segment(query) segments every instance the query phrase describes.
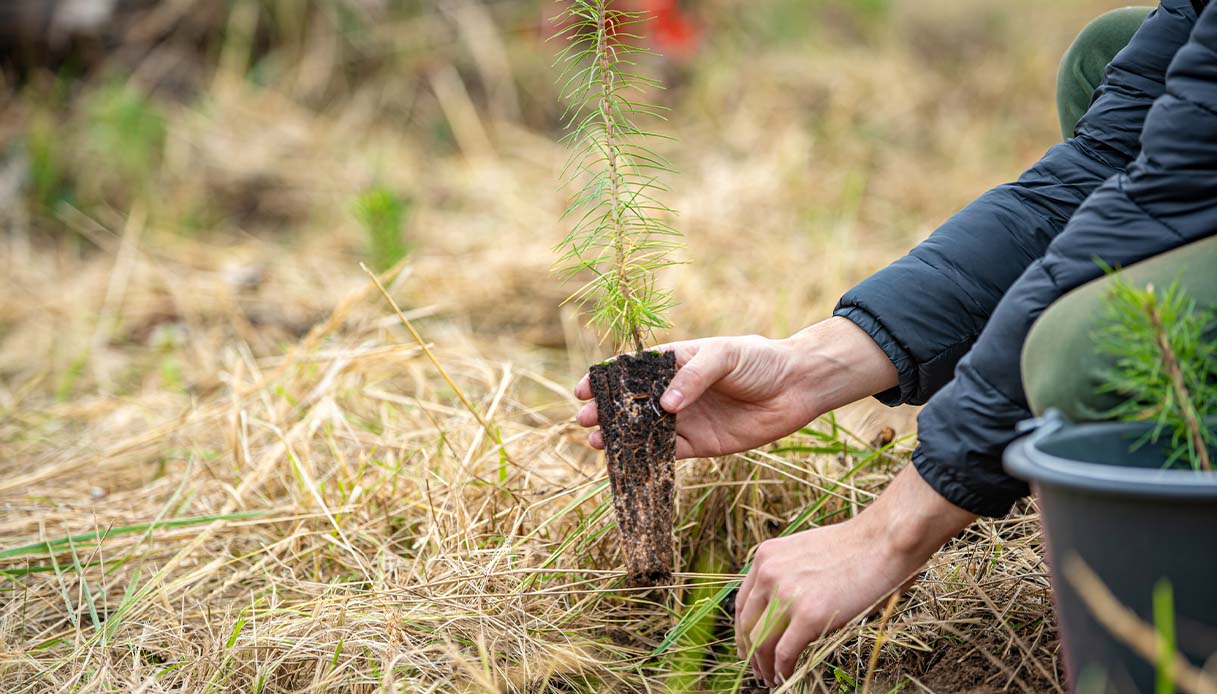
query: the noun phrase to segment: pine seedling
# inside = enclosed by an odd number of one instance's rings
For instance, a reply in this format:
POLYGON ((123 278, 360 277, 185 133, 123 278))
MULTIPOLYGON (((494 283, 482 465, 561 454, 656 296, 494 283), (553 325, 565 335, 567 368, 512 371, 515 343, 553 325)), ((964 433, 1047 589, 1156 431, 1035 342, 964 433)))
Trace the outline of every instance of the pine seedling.
POLYGON ((672 303, 670 294, 656 285, 657 271, 674 263, 672 256, 680 236, 665 220, 673 213, 658 198, 666 190, 658 177, 673 170, 665 159, 647 146, 661 136, 642 127, 643 122, 663 119, 663 109, 642 103, 641 93, 660 84, 639 73, 635 60, 647 53, 637 33, 649 16, 616 8, 612 0, 566 0, 566 9, 556 20, 565 26, 558 35, 569 43, 558 58, 570 156, 563 176, 575 191, 563 218, 575 219, 572 229, 558 246, 557 270, 566 280, 579 275, 591 278, 567 300, 588 309, 591 323, 622 355, 589 368, 589 385, 597 404, 615 510, 629 582, 634 586, 668 584, 675 558, 672 537, 675 478, 676 417, 660 407, 661 396, 676 373, 675 354, 643 351, 655 330, 670 327, 665 315, 672 303))
POLYGON ((628 345, 641 352, 655 330, 671 327, 665 315, 672 304, 671 294, 656 285, 656 272, 675 263, 671 255, 680 245, 678 232, 664 219, 674 213, 656 197, 666 190, 658 176, 673 172, 667 160, 648 146, 649 141, 667 137, 642 128, 643 121, 663 120, 663 108, 646 104, 640 99, 645 90, 662 88, 655 79, 637 73, 636 58, 651 52, 642 47, 636 30, 649 19, 646 13, 615 9, 613 0, 570 0, 556 21, 565 26, 558 36, 568 43, 558 58, 568 146, 572 149, 564 174, 567 185, 575 189, 564 217, 576 220, 570 232, 557 247, 557 271, 564 280, 586 273, 592 277, 567 300, 588 309, 591 323, 622 352, 628 345))
POLYGON ((355 200, 353 210, 365 233, 367 256, 376 270, 383 271, 393 266, 410 252, 404 236, 404 227, 410 211, 410 200, 386 188, 377 186, 362 193, 355 200))
POLYGON ((1114 357, 1114 364, 1103 372, 1102 392, 1114 393, 1125 399, 1108 413, 1112 418, 1127 421, 1153 421, 1154 427, 1135 446, 1154 443, 1166 437, 1169 452, 1166 467, 1184 459, 1196 470, 1211 470, 1209 448, 1217 445, 1217 435, 1205 420, 1217 413, 1217 346, 1213 342, 1214 312, 1197 306, 1176 281, 1162 293, 1149 284, 1143 289, 1132 286, 1115 274, 1108 300, 1109 320, 1095 335, 1099 351, 1114 357))

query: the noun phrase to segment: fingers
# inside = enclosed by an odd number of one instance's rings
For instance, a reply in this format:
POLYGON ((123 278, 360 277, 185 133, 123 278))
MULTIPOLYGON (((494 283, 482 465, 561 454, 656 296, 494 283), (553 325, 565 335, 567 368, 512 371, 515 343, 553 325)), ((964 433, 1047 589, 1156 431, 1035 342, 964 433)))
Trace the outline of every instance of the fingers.
MULTIPOLYGON (((773 658, 773 650, 781 633, 777 636, 771 636, 753 641, 760 644, 756 649, 752 659, 752 665, 755 675, 770 687, 774 687, 773 658)), ((761 637, 764 635, 758 632, 756 636, 761 637)), ((766 634, 772 630, 765 630, 766 634)))
POLYGON ((737 645, 741 658, 746 658, 750 655, 749 650, 748 637, 752 625, 746 625, 743 621, 748 602, 752 596, 753 572, 750 571, 740 589, 736 598, 734 622, 735 626, 737 645))
POLYGON ((688 363, 706 342, 706 339, 695 339, 661 344, 654 347, 654 349, 663 352, 674 352, 677 366, 681 367, 688 363))
POLYGON ((752 660, 752 665, 755 676, 764 682, 769 687, 775 686, 775 679, 772 667, 773 659, 773 649, 777 640, 776 638, 770 638, 760 643, 762 644, 757 648, 752 660))
POLYGON ((690 442, 685 437, 678 434, 677 436, 676 451, 676 459, 683 459, 697 457, 697 453, 690 442))
POLYGON ((789 605, 772 598, 751 633, 751 642, 760 644, 755 650, 753 656, 754 668, 758 670, 761 678, 771 687, 775 685, 776 680, 774 668, 774 651, 789 622, 790 616, 789 605))
POLYGON ((809 644, 821 634, 817 625, 809 619, 796 617, 792 620, 776 643, 772 653, 773 658, 772 667, 775 683, 781 685, 792 676, 797 665, 799 657, 809 644))
POLYGON ((741 659, 748 659, 750 655, 750 647, 747 636, 750 630, 743 625, 742 617, 756 580, 755 564, 747 575, 736 595, 734 621, 735 625, 737 650, 741 659))
MULTIPOLYGON (((658 345, 652 348, 661 351, 671 351, 675 353, 677 365, 682 366, 689 361, 698 350, 701 340, 689 340, 658 345)), ((588 374, 584 374, 575 387, 574 394, 579 400, 591 400, 593 396, 590 384, 590 378, 588 374)))
MULTIPOLYGON (((598 425, 598 409, 597 404, 594 400, 584 405, 578 412, 575 418, 577 423, 584 427, 593 427, 598 425)), ((602 434, 598 429, 590 433, 588 437, 588 444, 593 448, 603 450, 604 446, 602 434)), ((580 385, 584 385, 582 381, 580 385)))
POLYGON ((661 400, 661 405, 670 412, 677 413, 701 397, 711 386, 729 373, 734 367, 734 350, 728 345, 714 343, 698 349, 687 362, 679 369, 661 400))
MULTIPOLYGON (((707 340, 693 340, 681 341, 657 345, 652 349, 674 352, 677 366, 682 367, 694 357, 707 340)), ((575 396, 581 400, 590 400, 594 397, 591 389, 589 375, 585 374, 579 381, 574 389, 575 396)))
POLYGON ((777 540, 769 540, 758 546, 752 565, 736 598, 736 640, 742 658, 750 660, 755 675, 772 687, 775 681, 775 673, 773 665, 776 646, 790 618, 790 601, 794 599, 789 590, 782 591, 783 605, 778 602, 778 582, 783 573, 778 558, 784 546, 777 540))
POLYGON ((576 422, 583 427, 590 427, 598 425, 598 409, 596 401, 591 401, 582 407, 576 415, 576 422))

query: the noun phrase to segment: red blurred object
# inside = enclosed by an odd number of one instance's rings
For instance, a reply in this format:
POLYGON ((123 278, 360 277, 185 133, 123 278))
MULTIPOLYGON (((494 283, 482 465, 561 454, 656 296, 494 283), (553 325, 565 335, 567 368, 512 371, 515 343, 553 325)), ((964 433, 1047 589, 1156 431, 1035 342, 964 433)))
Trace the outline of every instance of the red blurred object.
POLYGON ((654 17, 652 37, 656 50, 665 54, 686 57, 694 52, 700 40, 700 32, 691 19, 681 11, 679 0, 636 0, 627 4, 638 4, 640 10, 648 13, 654 17))
MULTIPOLYGON (((683 11, 679 0, 617 0, 612 3, 613 8, 624 12, 643 13, 650 19, 633 33, 643 34, 646 38, 648 47, 669 58, 681 60, 692 56, 700 43, 702 32, 695 22, 683 11)), ((558 31, 562 27, 552 27, 558 31)))

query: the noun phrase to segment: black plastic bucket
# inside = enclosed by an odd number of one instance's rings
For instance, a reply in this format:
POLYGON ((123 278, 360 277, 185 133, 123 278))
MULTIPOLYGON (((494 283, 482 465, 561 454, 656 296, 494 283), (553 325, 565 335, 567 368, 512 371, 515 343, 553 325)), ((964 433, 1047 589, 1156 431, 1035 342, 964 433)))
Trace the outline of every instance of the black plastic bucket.
POLYGON ((1096 574, 1119 602, 1136 613, 1145 624, 1153 625, 1152 598, 1155 584, 1166 578, 1173 591, 1178 651, 1200 668, 1217 654, 1217 473, 1164 468, 1164 447, 1151 444, 1129 450, 1151 425, 1122 423, 1071 424, 1055 411, 1027 425, 1034 432, 1008 446, 1003 462, 1008 473, 1033 483, 1047 539, 1050 566, 1065 649, 1067 671, 1072 686, 1087 691, 1154 692, 1155 664, 1134 652, 1096 620, 1062 569, 1067 559, 1076 555, 1096 574))

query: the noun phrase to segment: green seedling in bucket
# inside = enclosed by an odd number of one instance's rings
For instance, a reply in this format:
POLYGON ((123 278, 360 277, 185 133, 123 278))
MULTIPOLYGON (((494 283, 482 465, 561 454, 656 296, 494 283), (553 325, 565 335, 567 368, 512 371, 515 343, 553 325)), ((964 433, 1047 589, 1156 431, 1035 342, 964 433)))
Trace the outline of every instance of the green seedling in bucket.
POLYGON ((1100 351, 1113 357, 1115 365, 1105 370, 1101 390, 1119 395, 1123 401, 1108 413, 1111 418, 1126 421, 1153 421, 1154 427, 1136 445, 1156 442, 1164 436, 1168 437, 1170 453, 1165 462, 1168 467, 1184 460, 1197 471, 1212 468, 1208 449, 1217 444, 1217 435, 1204 420, 1217 413, 1217 344, 1212 340, 1215 324, 1213 311, 1199 307, 1175 281, 1163 292, 1151 286, 1136 288, 1120 277, 1116 277, 1109 298, 1109 321, 1097 332, 1096 339, 1100 351))

